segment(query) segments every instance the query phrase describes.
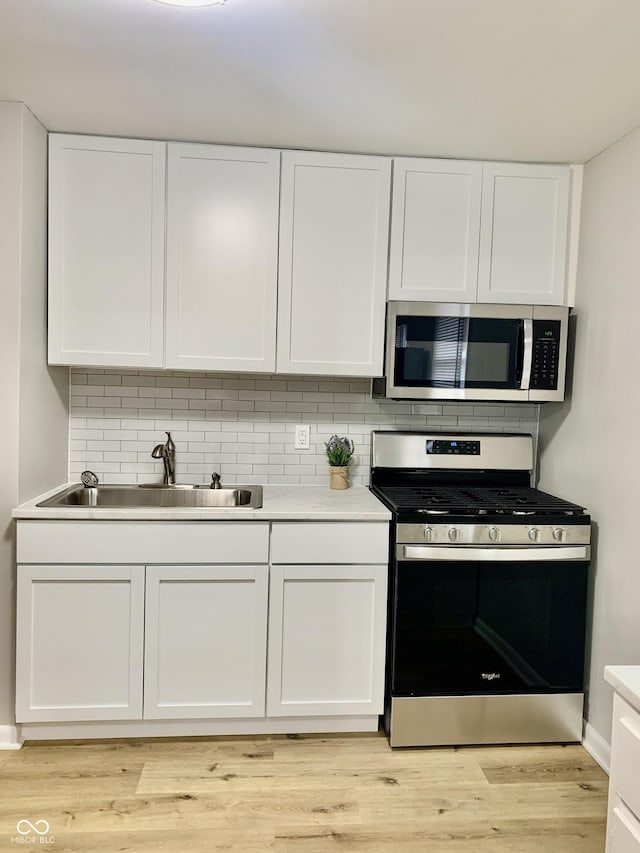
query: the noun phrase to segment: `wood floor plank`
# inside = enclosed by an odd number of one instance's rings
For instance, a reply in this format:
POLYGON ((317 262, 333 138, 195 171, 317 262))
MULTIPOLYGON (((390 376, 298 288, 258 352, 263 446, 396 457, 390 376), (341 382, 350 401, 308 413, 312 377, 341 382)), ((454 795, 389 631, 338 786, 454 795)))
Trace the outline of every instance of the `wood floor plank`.
POLYGON ((165 830, 150 830, 139 832, 122 831, 115 835, 111 832, 63 832, 53 836, 53 843, 49 849, 58 853, 115 853, 115 851, 127 851, 127 853, 179 853, 179 851, 196 851, 196 853, 230 853, 235 850, 239 853, 273 853, 274 841, 272 829, 265 832, 239 829, 191 830, 187 828, 179 831, 165 830))
POLYGON ((101 831, 118 832, 122 830, 135 831, 154 829, 205 829, 253 826, 272 826, 277 823, 314 825, 318 824, 360 822, 358 805, 351 791, 310 792, 289 790, 276 797, 257 790, 251 796, 235 795, 198 796, 187 793, 166 795, 117 798, 58 797, 54 792, 48 796, 30 797, 12 803, 0 802, 0 836, 11 831, 19 819, 33 815, 46 819, 58 833, 66 828, 84 832, 101 831))
POLYGON ((275 795, 287 790, 322 790, 351 788, 356 796, 359 789, 380 786, 399 785, 408 787, 422 783, 426 784, 470 782, 480 786, 489 784, 476 760, 464 755, 439 756, 433 760, 427 755, 402 756, 390 751, 384 754, 371 756, 360 754, 341 755, 339 760, 328 757, 291 761, 281 761, 276 749, 276 761, 262 762, 258 768, 251 760, 225 759, 217 761, 151 759, 145 763, 137 790, 138 794, 172 793, 182 791, 194 793, 251 792, 258 785, 275 795))
POLYGON ((539 745, 527 747, 516 747, 469 751, 467 754, 474 757, 491 784, 503 784, 529 782, 558 782, 579 780, 584 782, 595 781, 607 781, 607 775, 591 758, 581 746, 575 745, 558 746, 554 745, 539 745))
POLYGON ((54 784, 55 797, 80 797, 101 796, 107 789, 112 796, 122 797, 135 794, 143 768, 144 762, 123 761, 113 767, 96 762, 89 766, 55 766, 55 779, 52 779, 52 765, 24 764, 7 767, 0 767, 0 791, 10 791, 13 798, 21 797, 27 798, 35 792, 46 789, 54 784))
POLYGON ((173 755, 182 757, 193 756, 206 757, 210 755, 273 759, 274 745, 277 741, 277 736, 255 738, 230 737, 168 738, 157 738, 93 741, 29 742, 20 750, 0 754, 19 761, 49 761, 53 763, 69 760, 78 761, 94 761, 96 757, 101 761, 118 763, 123 755, 134 756, 140 760, 146 760, 155 756, 169 757, 173 755))
POLYGON ((601 821, 586 822, 582 820, 569 821, 495 822, 478 821, 449 828, 440 828, 432 825, 383 823, 374 825, 331 827, 281 828, 276 830, 274 853, 399 853, 505 853, 595 853, 604 853, 604 828, 601 821))
POLYGON ((418 814, 424 816, 449 815, 453 821, 496 816, 507 814, 519 820, 594 817, 606 814, 607 794, 608 787, 606 783, 598 782, 581 784, 568 782, 537 785, 517 784, 480 787, 474 783, 443 785, 416 785, 405 791, 393 786, 382 792, 375 788, 357 795, 363 823, 373 822, 378 823, 386 818, 394 822, 409 821, 418 814))

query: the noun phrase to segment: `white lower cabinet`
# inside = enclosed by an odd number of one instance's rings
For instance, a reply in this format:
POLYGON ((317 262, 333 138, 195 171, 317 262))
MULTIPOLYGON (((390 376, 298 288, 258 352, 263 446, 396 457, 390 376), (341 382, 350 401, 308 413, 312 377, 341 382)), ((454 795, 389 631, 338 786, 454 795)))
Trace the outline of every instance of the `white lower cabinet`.
POLYGON ((95 565, 31 565, 19 567, 17 583, 17 646, 16 717, 18 722, 41 721, 131 720, 142 718, 144 594, 144 565, 99 566, 95 565))
POLYGON ((268 566, 149 566, 146 574, 144 719, 174 718, 257 717, 264 715, 267 626, 267 588, 268 566))
POLYGON ((640 853, 640 822, 617 796, 611 808, 608 824, 608 842, 607 853, 640 853))
POLYGON ((283 522, 273 524, 271 540, 267 714, 273 716, 379 714, 383 712, 387 589, 388 525, 384 523, 332 522, 283 522))
POLYGON ((375 714, 382 712, 384 689, 385 627, 387 568, 381 565, 295 565, 291 566, 272 566, 270 578, 269 620, 270 630, 267 678, 268 684, 267 715, 272 716, 375 714))
POLYGON ((607 829, 607 853, 640 853, 640 749, 640 713, 616 692, 614 696, 607 829))
POLYGON ((163 523, 159 522, 36 522, 18 522, 17 647, 16 721, 35 737, 152 736, 156 734, 223 734, 310 731, 373 730, 383 709, 388 535, 388 522, 163 523), (70 565, 72 551, 84 553, 88 564, 70 565))

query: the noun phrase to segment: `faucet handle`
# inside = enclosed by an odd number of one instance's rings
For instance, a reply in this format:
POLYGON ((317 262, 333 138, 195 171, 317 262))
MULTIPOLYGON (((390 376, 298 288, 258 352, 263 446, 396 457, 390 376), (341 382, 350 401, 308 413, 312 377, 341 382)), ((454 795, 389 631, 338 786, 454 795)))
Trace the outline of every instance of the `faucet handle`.
POLYGON ((211 476, 212 481, 210 487, 212 489, 221 489, 221 478, 219 472, 214 472, 211 476))

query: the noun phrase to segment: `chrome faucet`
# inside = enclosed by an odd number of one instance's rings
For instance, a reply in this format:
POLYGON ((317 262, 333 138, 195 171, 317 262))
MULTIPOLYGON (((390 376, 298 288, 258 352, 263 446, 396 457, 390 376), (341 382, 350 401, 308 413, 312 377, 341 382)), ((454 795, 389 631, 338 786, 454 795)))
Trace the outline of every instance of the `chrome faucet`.
POLYGON ((157 459, 162 459, 164 464, 164 472, 163 483, 166 485, 175 485, 175 445, 171 437, 170 432, 166 432, 167 438, 166 443, 156 445, 151 454, 152 458, 157 459))

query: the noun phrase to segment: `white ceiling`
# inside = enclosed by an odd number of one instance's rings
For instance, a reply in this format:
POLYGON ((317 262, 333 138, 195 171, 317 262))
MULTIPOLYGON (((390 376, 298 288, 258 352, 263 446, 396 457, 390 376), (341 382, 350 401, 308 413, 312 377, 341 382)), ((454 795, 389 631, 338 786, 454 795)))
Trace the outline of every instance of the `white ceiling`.
POLYGON ((146 0, 0 0, 0 99, 23 100, 50 130, 326 150, 536 161, 584 162, 640 123, 640 2, 636 0, 229 0, 225 5, 186 10, 146 0))

